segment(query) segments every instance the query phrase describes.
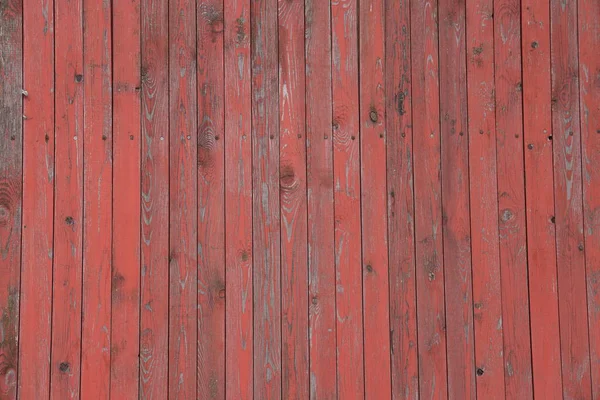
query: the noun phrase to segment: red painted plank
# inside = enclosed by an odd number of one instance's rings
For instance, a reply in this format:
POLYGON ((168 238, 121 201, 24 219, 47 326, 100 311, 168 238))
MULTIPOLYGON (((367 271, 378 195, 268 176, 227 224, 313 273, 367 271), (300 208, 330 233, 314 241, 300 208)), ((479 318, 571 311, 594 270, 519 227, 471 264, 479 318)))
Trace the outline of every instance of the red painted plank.
POLYGON ((253 236, 254 338, 254 395, 259 399, 272 399, 281 397, 281 307, 280 218, 279 187, 279 113, 278 96, 279 92, 278 75, 277 15, 278 11, 277 0, 253 0, 251 4, 252 135, 253 219, 253 236))
POLYGON ((520 22, 519 15, 519 0, 500 0, 494 2, 496 125, 499 231, 502 286, 505 381, 506 393, 508 397, 528 399, 532 397, 532 381, 527 272, 527 255, 523 145, 521 54, 520 22))
POLYGON ((361 76, 370 78, 360 80, 360 144, 361 196, 363 284, 363 303, 365 370, 365 397, 370 398, 382 399, 391 397, 390 354, 389 298, 389 285, 387 243, 386 145, 385 96, 385 77, 384 73, 385 51, 385 13, 383 0, 359 1, 359 72, 361 76))
POLYGON ((411 88, 411 40, 410 1, 387 1, 386 14, 386 79, 387 157, 388 223, 389 241, 391 353, 392 357, 392 393, 394 399, 419 399, 419 392, 417 338, 417 317, 414 239, 415 228, 414 223, 415 207, 414 203, 413 164, 413 122, 411 88))
POLYGON ((522 25, 523 123, 524 142, 534 147, 525 152, 525 168, 529 286, 533 379, 533 386, 536 397, 547 399, 562 399, 562 390, 556 266, 556 248, 555 243, 552 144, 550 105, 551 101, 550 84, 550 45, 549 6, 539 1, 523 0, 521 17, 522 25))
POLYGON ((363 334, 361 236, 360 203, 360 132, 358 86, 359 71, 358 64, 358 17, 357 2, 353 0, 342 0, 331 3, 332 55, 333 140, 335 241, 336 285, 337 373, 338 396, 345 399, 364 398, 364 351, 363 334))
POLYGON ((224 119, 223 12, 223 0, 211 0, 197 3, 198 36, 197 41, 198 83, 198 240, 198 329, 197 394, 200 398, 221 399, 225 397, 225 247, 224 150, 224 119))
POLYGON ((448 379, 448 398, 470 399, 476 396, 475 381, 472 287, 472 279, 469 218, 470 214, 467 107, 466 56, 465 30, 466 8, 459 0, 439 0, 440 93, 441 143, 442 211, 444 261, 445 269, 446 335, 449 345, 447 349, 448 379))
POLYGON ((169 261, 169 138, 168 131, 169 127, 168 24, 168 3, 162 0, 141 0, 141 46, 142 60, 141 77, 142 97, 141 130, 142 149, 141 168, 141 258, 142 262, 140 296, 140 399, 157 399, 168 398, 168 363, 169 261))
POLYGON ((180 399, 190 399, 196 397, 197 339, 197 265, 198 253, 197 216, 198 212, 197 169, 197 111, 196 16, 195 2, 184 0, 176 0, 169 3, 169 111, 170 158, 169 217, 169 267, 170 271, 169 292, 169 398, 180 399))
POLYGON ((1 117, 0 122, 0 275, 2 279, 0 286, 0 357, 0 399, 16 399, 17 389, 20 267, 21 255, 22 180, 23 108, 22 94, 23 74, 23 41, 22 1, 14 0, 5 3, 0 9, 0 54, 0 98, 0 113, 1 117))
POLYGON ((600 47, 600 2, 591 0, 579 0, 578 5, 579 72, 580 96, 580 106, 582 153, 585 254, 586 263, 589 329, 592 393, 594 399, 600 399, 600 55, 598 51, 600 47))
POLYGON ((447 381, 444 288, 444 266, 443 262, 440 163, 439 98, 437 8, 437 1, 422 0, 411 3, 412 111, 416 117, 413 122, 413 154, 420 154, 414 158, 415 224, 415 239, 419 364, 419 385, 421 398, 447 399, 447 381))
POLYGON ((113 160, 112 109, 112 90, 111 3, 83 0, 84 28, 84 70, 82 78, 84 86, 84 207, 83 238, 83 303, 81 364, 81 399, 90 398, 108 399, 110 394, 111 324, 111 283, 112 255, 111 249, 112 223, 112 164, 113 160))
POLYGON ((554 189, 556 217, 556 238, 558 269, 558 283, 560 330, 563 380, 563 398, 592 399, 590 368, 590 355, 587 312, 584 229, 583 212, 581 141, 579 102, 579 76, 577 30, 577 4, 573 2, 566 3, 552 0, 550 8, 551 26, 552 128, 554 160, 554 189))
POLYGON ((309 308, 310 340, 310 399, 335 398, 337 394, 336 383, 336 336, 334 232, 333 154, 332 149, 331 71, 330 4, 319 0, 306 0, 305 5, 306 108, 308 232, 308 259, 309 271, 308 280, 310 303, 309 308))
POLYGON ((114 156, 113 193, 112 292, 111 371, 110 383, 111 387, 111 397, 128 398, 138 398, 139 379, 140 275, 140 216, 140 161, 141 154, 140 75, 141 62, 140 51, 140 0, 113 2, 113 34, 116 39, 113 49, 113 145, 114 156))
POLYGON ((83 110, 84 100, 83 85, 77 77, 83 75, 83 24, 82 1, 72 3, 62 0, 57 0, 55 6, 55 50, 56 54, 55 75, 56 82, 55 99, 55 117, 56 153, 55 172, 56 176, 55 191, 54 271, 51 366, 51 378, 50 397, 54 399, 75 399, 79 397, 80 389, 80 370, 82 285, 83 207, 83 110))
POLYGON ((49 397, 51 324, 53 246, 54 168, 54 5, 52 0, 23 1, 23 87, 30 94, 24 99, 23 118, 23 185, 22 250, 18 377, 18 398, 44 399, 49 397))
POLYGON ((225 32, 224 43, 225 85, 225 107, 228 111, 225 115, 225 174, 227 178, 225 183, 226 285, 227 300, 226 309, 226 398, 236 400, 253 399, 253 339, 252 230, 252 174, 251 117, 250 36, 250 0, 225 0, 224 9, 225 32))
POLYGON ((304 25, 304 3, 298 1, 278 0, 279 88, 280 181, 281 245, 281 337, 282 398, 309 398, 309 360, 308 337, 308 294, 306 282, 308 272, 307 265, 307 214, 306 191, 306 145, 305 122, 304 25))
POLYGON ((505 394, 504 370, 502 305, 498 229, 495 108, 494 89, 494 43, 493 0, 471 0, 466 3, 467 53, 469 164, 469 175, 473 294, 476 379, 477 398, 504 398, 505 394))

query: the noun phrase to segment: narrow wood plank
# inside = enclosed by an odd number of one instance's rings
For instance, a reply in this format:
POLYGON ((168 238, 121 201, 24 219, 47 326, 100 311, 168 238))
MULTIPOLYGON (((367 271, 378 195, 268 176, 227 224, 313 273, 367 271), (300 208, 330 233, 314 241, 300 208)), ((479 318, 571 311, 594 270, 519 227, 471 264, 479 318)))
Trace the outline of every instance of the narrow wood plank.
POLYGON ((63 0, 57 0, 55 6, 55 50, 56 54, 55 65, 56 90, 55 95, 55 123, 56 169, 54 225, 54 276, 52 322, 51 379, 50 395, 51 399, 78 399, 80 392, 80 358, 81 336, 83 218, 83 116, 83 84, 79 77, 83 76, 83 18, 81 1, 71 2, 63 0))
POLYGON ((523 125, 524 140, 528 147, 533 147, 525 152, 525 162, 526 200, 529 285, 533 380, 533 386, 536 397, 547 399, 562 399, 562 390, 556 261, 554 214, 552 135, 551 124, 550 54, 550 21, 548 5, 539 1, 523 0, 521 8, 522 33, 523 125))
POLYGON ((45 399, 49 397, 53 253, 54 171, 54 6, 53 0, 29 0, 23 2, 23 87, 30 94, 24 99, 23 116, 23 203, 22 226, 22 252, 19 343, 18 382, 18 398, 45 399))
POLYGON ((446 323, 446 340, 451 344, 447 349, 448 379, 448 397, 465 399, 476 398, 475 383, 471 254, 470 244, 471 238, 469 218, 470 214, 468 141, 465 25, 466 13, 465 5, 460 0, 440 0, 439 7, 440 91, 441 144, 442 207, 443 241, 445 273, 446 323))
POLYGON ((332 57, 333 141, 335 241, 336 285, 337 373, 338 397, 346 399, 364 399, 364 359, 362 293, 361 218, 360 146, 358 39, 358 17, 357 2, 353 0, 339 0, 331 3, 332 57))
POLYGON ((310 399, 333 398, 337 397, 336 380, 336 337, 335 283, 334 228, 334 178, 333 173, 331 89, 331 12, 329 3, 318 0, 305 0, 306 113, 307 159, 308 245, 308 256, 309 274, 308 279, 310 303, 309 308, 310 340, 310 399))
POLYGON ((364 344, 365 361, 365 397, 382 399, 391 397, 389 301, 389 280, 387 242, 386 144, 385 93, 385 77, 384 73, 385 53, 385 12, 383 0, 368 0, 359 2, 359 74, 364 78, 360 80, 360 146, 361 192, 363 295, 364 344))
POLYGON ((277 43, 278 13, 278 0, 253 0, 251 4, 251 56, 252 88, 252 159, 253 205, 253 243, 254 331, 254 395, 260 399, 273 399, 281 397, 281 298, 279 168, 278 47, 277 43))
POLYGON ((21 233, 23 165, 22 147, 23 143, 23 104, 21 91, 23 82, 23 14, 22 1, 14 0, 6 3, 0 9, 0 55, 0 111, 0 189, 0 275, 2 279, 0 286, 0 367, 0 399, 16 399, 17 385, 20 271, 21 263, 21 233))
POLYGON ((226 283, 226 398, 234 400, 253 399, 253 341, 252 226, 252 172, 251 105, 250 47, 250 0, 225 0, 224 9, 225 32, 224 41, 225 87, 225 129, 225 169, 226 181, 225 185, 226 283))
POLYGON ((224 112, 223 19, 223 0, 208 0, 197 3, 197 15, 198 31, 197 44, 198 92, 198 248, 198 317, 197 397, 210 399, 223 399, 225 395, 225 224, 224 172, 224 112))
POLYGON ((185 0, 169 1, 169 133, 170 137, 169 196, 169 268, 170 272, 169 287, 169 398, 180 399, 190 399, 196 397, 197 339, 197 263, 198 257, 197 246, 198 242, 197 227, 198 202, 197 159, 197 73, 196 50, 196 3, 185 0))
POLYGON ((140 347, 139 343, 140 311, 140 252, 141 226, 140 199, 141 176, 140 172, 141 158, 140 72, 141 68, 140 17, 140 0, 113 2, 113 34, 116 39, 113 49, 113 147, 114 156, 113 191, 112 273, 111 370, 111 397, 129 398, 133 399, 138 398, 139 388, 139 361, 140 347))
POLYGON ((304 1, 278 0, 278 9, 279 93, 279 142, 280 160, 279 175, 280 179, 281 249, 281 356, 282 398, 309 398, 308 299, 307 281, 307 212, 306 189, 306 146, 305 123, 304 1))
POLYGON ((141 186, 141 256, 142 266, 141 273, 140 350, 140 399, 162 399, 168 397, 168 354, 169 278, 169 130, 168 7, 167 2, 162 0, 141 0, 141 42, 142 64, 141 72, 142 102, 141 127, 142 131, 141 186))
POLYGON ((469 0, 466 4, 466 28, 468 97, 469 175, 471 239, 475 353, 477 398, 505 398, 503 343, 503 335, 501 277, 499 253, 497 192, 495 106, 494 89, 494 39, 493 0, 469 0))
POLYGON ((505 377, 506 397, 528 399, 532 397, 532 379, 527 274, 527 253, 523 140, 520 14, 519 0, 495 0, 494 5, 494 23, 496 126, 498 199, 500 254, 502 297, 505 377))
POLYGON ((386 60, 385 64, 386 78, 385 86, 386 90, 387 171, 390 297, 391 361, 392 393, 394 399, 419 399, 419 390, 417 341, 417 317, 415 263, 414 219, 413 152, 413 122, 411 88, 411 40, 410 1, 386 1, 386 60))
POLYGON ((583 205, 581 137, 579 103, 579 77, 577 27, 577 3, 552 0, 550 6, 551 26, 552 121, 554 164, 554 189, 556 217, 556 238, 558 270, 559 312, 563 381, 563 398, 592 399, 587 310, 583 205))
POLYGON ((591 372, 592 394, 594 399, 600 399, 600 55, 597 51, 600 47, 600 2, 587 0, 578 0, 578 16, 580 107, 582 151, 585 254, 586 264, 591 372))
POLYGON ((82 78, 84 86, 84 204, 83 249, 83 290, 81 372, 81 398, 109 399, 110 394, 111 324, 112 218, 112 170, 113 166, 112 97, 112 39, 111 3, 83 0, 84 30, 84 70, 82 78))
POLYGON ((437 0, 418 0, 411 3, 412 106, 414 115, 419 116, 413 120, 413 154, 420 154, 414 160, 415 222, 415 239, 419 360, 419 387, 421 398, 447 399, 447 377, 444 290, 444 272, 442 238, 442 215, 441 204, 439 98, 437 7, 437 0))

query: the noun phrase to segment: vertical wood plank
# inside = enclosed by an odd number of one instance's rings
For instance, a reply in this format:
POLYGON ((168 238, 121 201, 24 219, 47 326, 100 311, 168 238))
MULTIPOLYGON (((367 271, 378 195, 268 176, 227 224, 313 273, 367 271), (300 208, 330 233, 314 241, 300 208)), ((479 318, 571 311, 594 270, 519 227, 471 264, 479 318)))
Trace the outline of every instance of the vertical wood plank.
POLYGON ((558 270, 559 311, 563 382, 563 397, 587 399, 592 398, 587 310, 584 230, 582 188, 581 138, 579 104, 579 77, 577 29, 577 3, 553 0, 550 5, 551 25, 552 129, 554 148, 554 188, 556 217, 556 238, 558 270))
POLYGON ((389 280, 387 242, 386 144, 385 93, 385 77, 384 73, 385 53, 385 21, 383 0, 366 0, 359 2, 359 70, 362 77, 360 81, 360 141, 361 191, 363 293, 365 373, 365 397, 370 398, 389 398, 391 394, 390 355, 389 298, 389 280))
POLYGON ((309 312, 310 336, 310 399, 333 398, 337 396, 336 375, 331 372, 336 370, 336 336, 334 230, 333 157, 332 146, 331 74, 330 3, 318 0, 305 0, 306 108, 308 232, 309 294, 310 299, 309 312))
POLYGON ((550 20, 548 4, 530 0, 523 0, 521 8, 522 33, 523 115, 524 142, 531 148, 526 151, 524 163, 525 169, 529 287, 533 380, 533 386, 536 397, 551 399, 562 399, 562 389, 560 343, 559 327, 554 214, 552 134, 551 125, 550 50, 550 20))
POLYGON ((44 399, 49 397, 52 285, 53 251, 54 171, 54 6, 53 0, 29 0, 23 2, 23 85, 29 96, 24 98, 23 117, 23 203, 22 226, 22 253, 19 342, 18 383, 19 398, 44 399))
POLYGON ((585 255, 586 263, 589 329, 592 393, 594 399, 600 399, 600 55, 598 51, 600 47, 600 2, 587 0, 578 0, 578 20, 580 95, 580 116, 581 120, 583 184, 585 255))
POLYGON ((196 323, 197 309, 197 246, 198 242, 197 227, 198 194, 197 187, 197 115, 196 6, 195 2, 184 0, 169 1, 169 76, 170 80, 169 95, 169 127, 170 143, 169 190, 169 268, 170 272, 169 287, 169 398, 180 399, 190 399, 196 396, 197 327, 196 323))
POLYGON ((83 216, 83 116, 83 83, 79 77, 83 77, 83 24, 82 1, 57 0, 55 6, 55 50, 56 54, 55 71, 56 88, 55 95, 56 181, 55 185, 54 240, 54 271, 51 366, 51 378, 50 397, 54 399, 78 399, 80 392, 80 360, 81 336, 83 216))
POLYGON ((108 399, 110 395, 111 272, 112 266, 112 175, 113 159, 112 104, 112 58, 111 3, 83 0, 84 28, 84 71, 82 79, 84 84, 84 216, 83 239, 83 294, 81 368, 81 399, 93 398, 108 399))
POLYGON ((447 378, 444 291, 444 266, 443 262, 440 163, 439 82, 437 12, 438 5, 436 0, 419 0, 411 3, 412 104, 414 115, 420 116, 413 121, 413 143, 414 153, 420 155, 414 159, 415 222, 415 238, 419 358, 419 385, 421 398, 447 399, 447 378))
POLYGON ((304 1, 278 0, 279 93, 279 138, 280 159, 279 176, 280 180, 281 246, 281 354, 282 398, 309 398, 308 304, 307 275, 307 214, 306 191, 306 165, 304 43, 304 1))
POLYGON ((113 264, 112 268, 111 375, 110 379, 111 397, 138 398, 139 380, 140 274, 140 241, 141 237, 140 190, 141 141, 140 98, 141 45, 140 40, 140 0, 113 2, 113 34, 116 39, 113 48, 113 149, 114 155, 113 168, 113 229, 112 238, 113 264))
POLYGON ((459 0, 439 0, 440 91, 441 145, 442 207, 443 241, 445 273, 446 324, 446 335, 449 345, 447 349, 448 379, 448 398, 472 399, 476 397, 475 382, 471 254, 470 244, 471 238, 469 216, 470 209, 469 192, 467 104, 465 25, 466 13, 465 5, 459 0))
POLYGON ((225 75, 225 123, 225 180, 226 288, 226 398, 234 400, 253 399, 253 340, 252 223, 252 175, 251 106, 250 45, 250 0, 225 0, 224 8, 225 14, 224 53, 225 75))
POLYGON ((197 12, 198 34, 197 40, 198 96, 198 250, 198 318, 197 397, 210 399, 223 399, 225 395, 225 217, 224 180, 224 120, 223 13, 223 0, 210 0, 197 2, 197 12))
POLYGON ((1 117, 0 122, 0 275, 3 279, 0 288, 0 399, 16 399, 17 387, 20 271, 21 263, 21 235, 23 164, 22 148, 23 144, 23 104, 21 91, 23 83, 23 5, 21 0, 11 0, 0 7, 0 55, 0 113, 1 117))
POLYGON ((498 199, 500 254, 502 285, 502 295, 505 379, 506 396, 527 399, 532 397, 532 382, 527 272, 527 254, 523 146, 521 53, 519 1, 513 0, 496 0, 494 4, 494 23, 496 127, 498 199))
POLYGON ((419 392, 417 341, 417 316, 415 268, 414 214, 413 157, 413 122, 411 88, 411 55, 410 46, 411 40, 410 1, 392 1, 386 1, 386 57, 385 68, 386 74, 387 174, 390 287, 390 307, 392 374, 392 394, 394 399, 419 399, 419 392))
POLYGON ((260 399, 272 399, 281 397, 281 298, 279 168, 278 48, 277 19, 278 11, 277 0, 253 0, 251 6, 252 134, 253 221, 253 243, 254 329, 254 395, 260 399))
POLYGON ((466 35, 468 96, 469 174, 471 239, 472 257, 474 328, 477 398, 505 398, 501 277, 499 253, 496 162, 496 138, 494 84, 494 39, 493 0, 471 0, 466 3, 466 35))
POLYGON ((358 41, 358 17, 357 2, 353 0, 339 0, 331 2, 332 58, 333 140, 335 241, 336 285, 337 373, 338 397, 346 399, 357 399, 364 398, 364 348, 363 337, 361 228, 360 144, 358 41))
POLYGON ((169 123, 168 14, 168 3, 163 0, 141 0, 141 47, 142 65, 141 70, 142 102, 141 127, 142 131, 141 186, 141 261, 140 356, 140 399, 162 399, 168 397, 168 339, 169 293, 169 123))

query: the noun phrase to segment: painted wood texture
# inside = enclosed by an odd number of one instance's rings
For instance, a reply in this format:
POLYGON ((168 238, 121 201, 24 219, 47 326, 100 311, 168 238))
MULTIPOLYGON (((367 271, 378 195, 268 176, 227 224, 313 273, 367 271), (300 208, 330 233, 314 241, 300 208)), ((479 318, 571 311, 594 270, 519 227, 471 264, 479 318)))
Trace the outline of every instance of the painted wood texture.
POLYGON ((421 399, 600 399, 600 57, 600 6, 596 0, 126 0, 0 0, 0 399, 421 399))

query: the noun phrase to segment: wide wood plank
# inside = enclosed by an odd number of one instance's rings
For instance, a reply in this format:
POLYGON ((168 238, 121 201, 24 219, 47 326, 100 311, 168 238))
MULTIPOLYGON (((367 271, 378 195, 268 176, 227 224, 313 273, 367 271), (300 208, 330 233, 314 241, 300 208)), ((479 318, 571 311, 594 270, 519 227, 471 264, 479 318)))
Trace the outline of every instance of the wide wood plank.
POLYGON ((319 0, 306 0, 305 5, 306 106, 308 234, 308 281, 310 301, 309 312, 310 336, 310 399, 335 398, 337 394, 336 375, 332 373, 336 368, 336 321, 335 298, 334 213, 332 132, 331 93, 331 53, 330 4, 319 0))
POLYGON ((224 35, 225 95, 225 145, 225 174, 227 178, 225 185, 226 283, 226 388, 226 398, 234 400, 253 399, 253 286, 252 267, 253 263, 252 218, 252 171, 251 110, 250 43, 250 0, 225 0, 224 9, 225 30, 224 35))
POLYGON ((333 147, 334 177, 335 252, 336 280, 337 377, 338 396, 345 399, 364 398, 364 356, 362 295, 361 222, 360 206, 361 202, 360 161, 359 76, 358 53, 358 3, 354 0, 342 0, 331 3, 332 53, 333 147))
POLYGON ((308 301, 308 293, 306 282, 308 272, 307 263, 307 226, 305 104, 304 41, 304 2, 299 1, 278 0, 279 97, 279 139, 280 157, 279 176, 280 180, 281 250, 281 354, 282 398, 309 398, 308 301))
POLYGON ((437 15, 437 1, 419 0, 411 3, 411 18, 412 100, 413 114, 420 117, 413 120, 413 152, 420 155, 414 158, 415 238, 417 302, 417 322, 419 355, 419 381, 420 397, 425 398, 447 399, 447 379, 444 288, 444 265, 442 241, 442 223, 440 165, 439 82, 437 15))
POLYGON ((580 98, 580 113, 581 133, 584 219, 585 254, 586 266, 590 353, 592 393, 594 399, 600 399, 600 54, 598 50, 600 46, 600 1, 579 0, 578 5, 579 70, 580 98))
POLYGON ((251 4, 251 62, 252 84, 252 132, 253 238, 254 336, 254 396, 259 399, 273 399, 281 397, 281 301, 280 220, 279 184, 279 103, 277 27, 278 4, 277 0, 253 0, 251 4))
POLYGON ((169 178, 169 267, 170 273, 169 286, 169 399, 190 399, 196 397, 197 339, 197 301, 198 221, 197 138, 197 87, 196 32, 196 11, 195 2, 184 0, 169 1, 169 133, 170 139, 169 178))
POLYGON ((169 129, 168 10, 168 3, 163 0, 141 0, 141 88, 142 92, 141 135, 141 252, 140 303, 140 361, 139 396, 143 399, 162 399, 168 396, 168 361, 169 273, 169 129))
POLYGON ((494 43, 493 0, 475 0, 467 2, 466 29, 468 98, 469 174, 471 239, 475 354, 477 398, 501 398, 505 396, 501 283, 498 229, 495 107, 494 88, 494 43))
POLYGON ((551 121, 550 58, 550 24, 549 7, 541 2, 533 0, 523 0, 521 8, 522 36, 523 134, 527 149, 524 161, 526 186, 525 190, 528 255, 529 291, 533 380, 533 387, 536 397, 548 399, 562 399, 561 364, 558 307, 553 180, 553 141, 551 121))
POLYGON ((471 256, 471 236, 469 218, 470 214, 468 141, 465 25, 466 11, 464 3, 458 0, 440 0, 438 9, 439 22, 440 75, 441 158, 442 196, 442 228, 445 272, 446 325, 448 377, 448 398, 472 399, 476 397, 475 382, 471 256))
POLYGON ((211 0, 197 3, 197 15, 198 31, 197 44, 198 92, 198 267, 198 322, 197 392, 200 398, 221 399, 225 397, 225 235, 224 162, 224 114, 223 17, 223 0, 211 0))
POLYGON ((506 395, 510 397, 527 399, 532 397, 532 379, 528 298, 527 275, 527 255, 523 147, 521 54, 519 0, 499 0, 494 2, 494 27, 496 123, 498 202, 501 276, 502 281, 504 356, 506 395))
POLYGON ((113 158, 112 103, 112 58, 111 3, 83 0, 84 30, 84 67, 83 74, 79 79, 83 80, 84 90, 84 181, 83 264, 83 291, 81 369, 81 398, 109 399, 110 395, 111 329, 111 282, 113 261, 112 256, 112 180, 113 158))
POLYGON ((21 265, 21 235, 23 164, 22 150, 23 140, 23 103, 22 99, 23 69, 23 15, 22 0, 13 0, 0 7, 0 57, 0 214, 0 275, 3 279, 0 288, 0 351, 0 398, 9 400, 16 399, 17 389, 20 269, 21 265))
POLYGON ((587 322, 587 287, 585 265, 585 242, 583 212, 582 164, 579 96, 579 77, 577 27, 577 3, 552 0, 550 7, 552 102, 552 127, 554 163, 554 184, 559 308, 563 390, 563 398, 592 399, 589 338, 587 322))
POLYGON ((29 94, 24 98, 23 113, 23 173, 22 256, 19 331, 18 393, 20 398, 45 399, 49 397, 52 297, 54 182, 54 141, 54 4, 52 0, 29 0, 23 2, 23 89, 29 94))
POLYGON ((364 347, 365 357, 365 397, 370 398, 387 398, 391 396, 390 354, 389 299, 389 280, 387 244, 386 149, 385 86, 385 33, 384 0, 367 0, 359 2, 359 69, 361 76, 370 78, 360 80, 360 144, 361 196, 363 292, 364 347))
POLYGON ((116 39, 113 49, 113 148, 114 155, 113 168, 113 227, 112 242, 113 260, 112 273, 111 370, 110 383, 111 397, 138 398, 139 378, 140 275, 141 261, 140 250, 141 228, 140 221, 141 177, 140 173, 141 157, 140 73, 141 67, 140 16, 140 0, 113 2, 113 34, 116 39))
POLYGON ((71 2, 62 0, 57 0, 55 6, 55 50, 56 54, 55 75, 56 82, 55 97, 56 173, 55 189, 54 234, 54 274, 52 322, 51 377, 50 398, 55 399, 78 399, 80 392, 80 360, 81 338, 83 215, 83 148, 84 140, 83 117, 84 95, 82 82, 76 76, 83 76, 84 61, 82 1, 71 2))

